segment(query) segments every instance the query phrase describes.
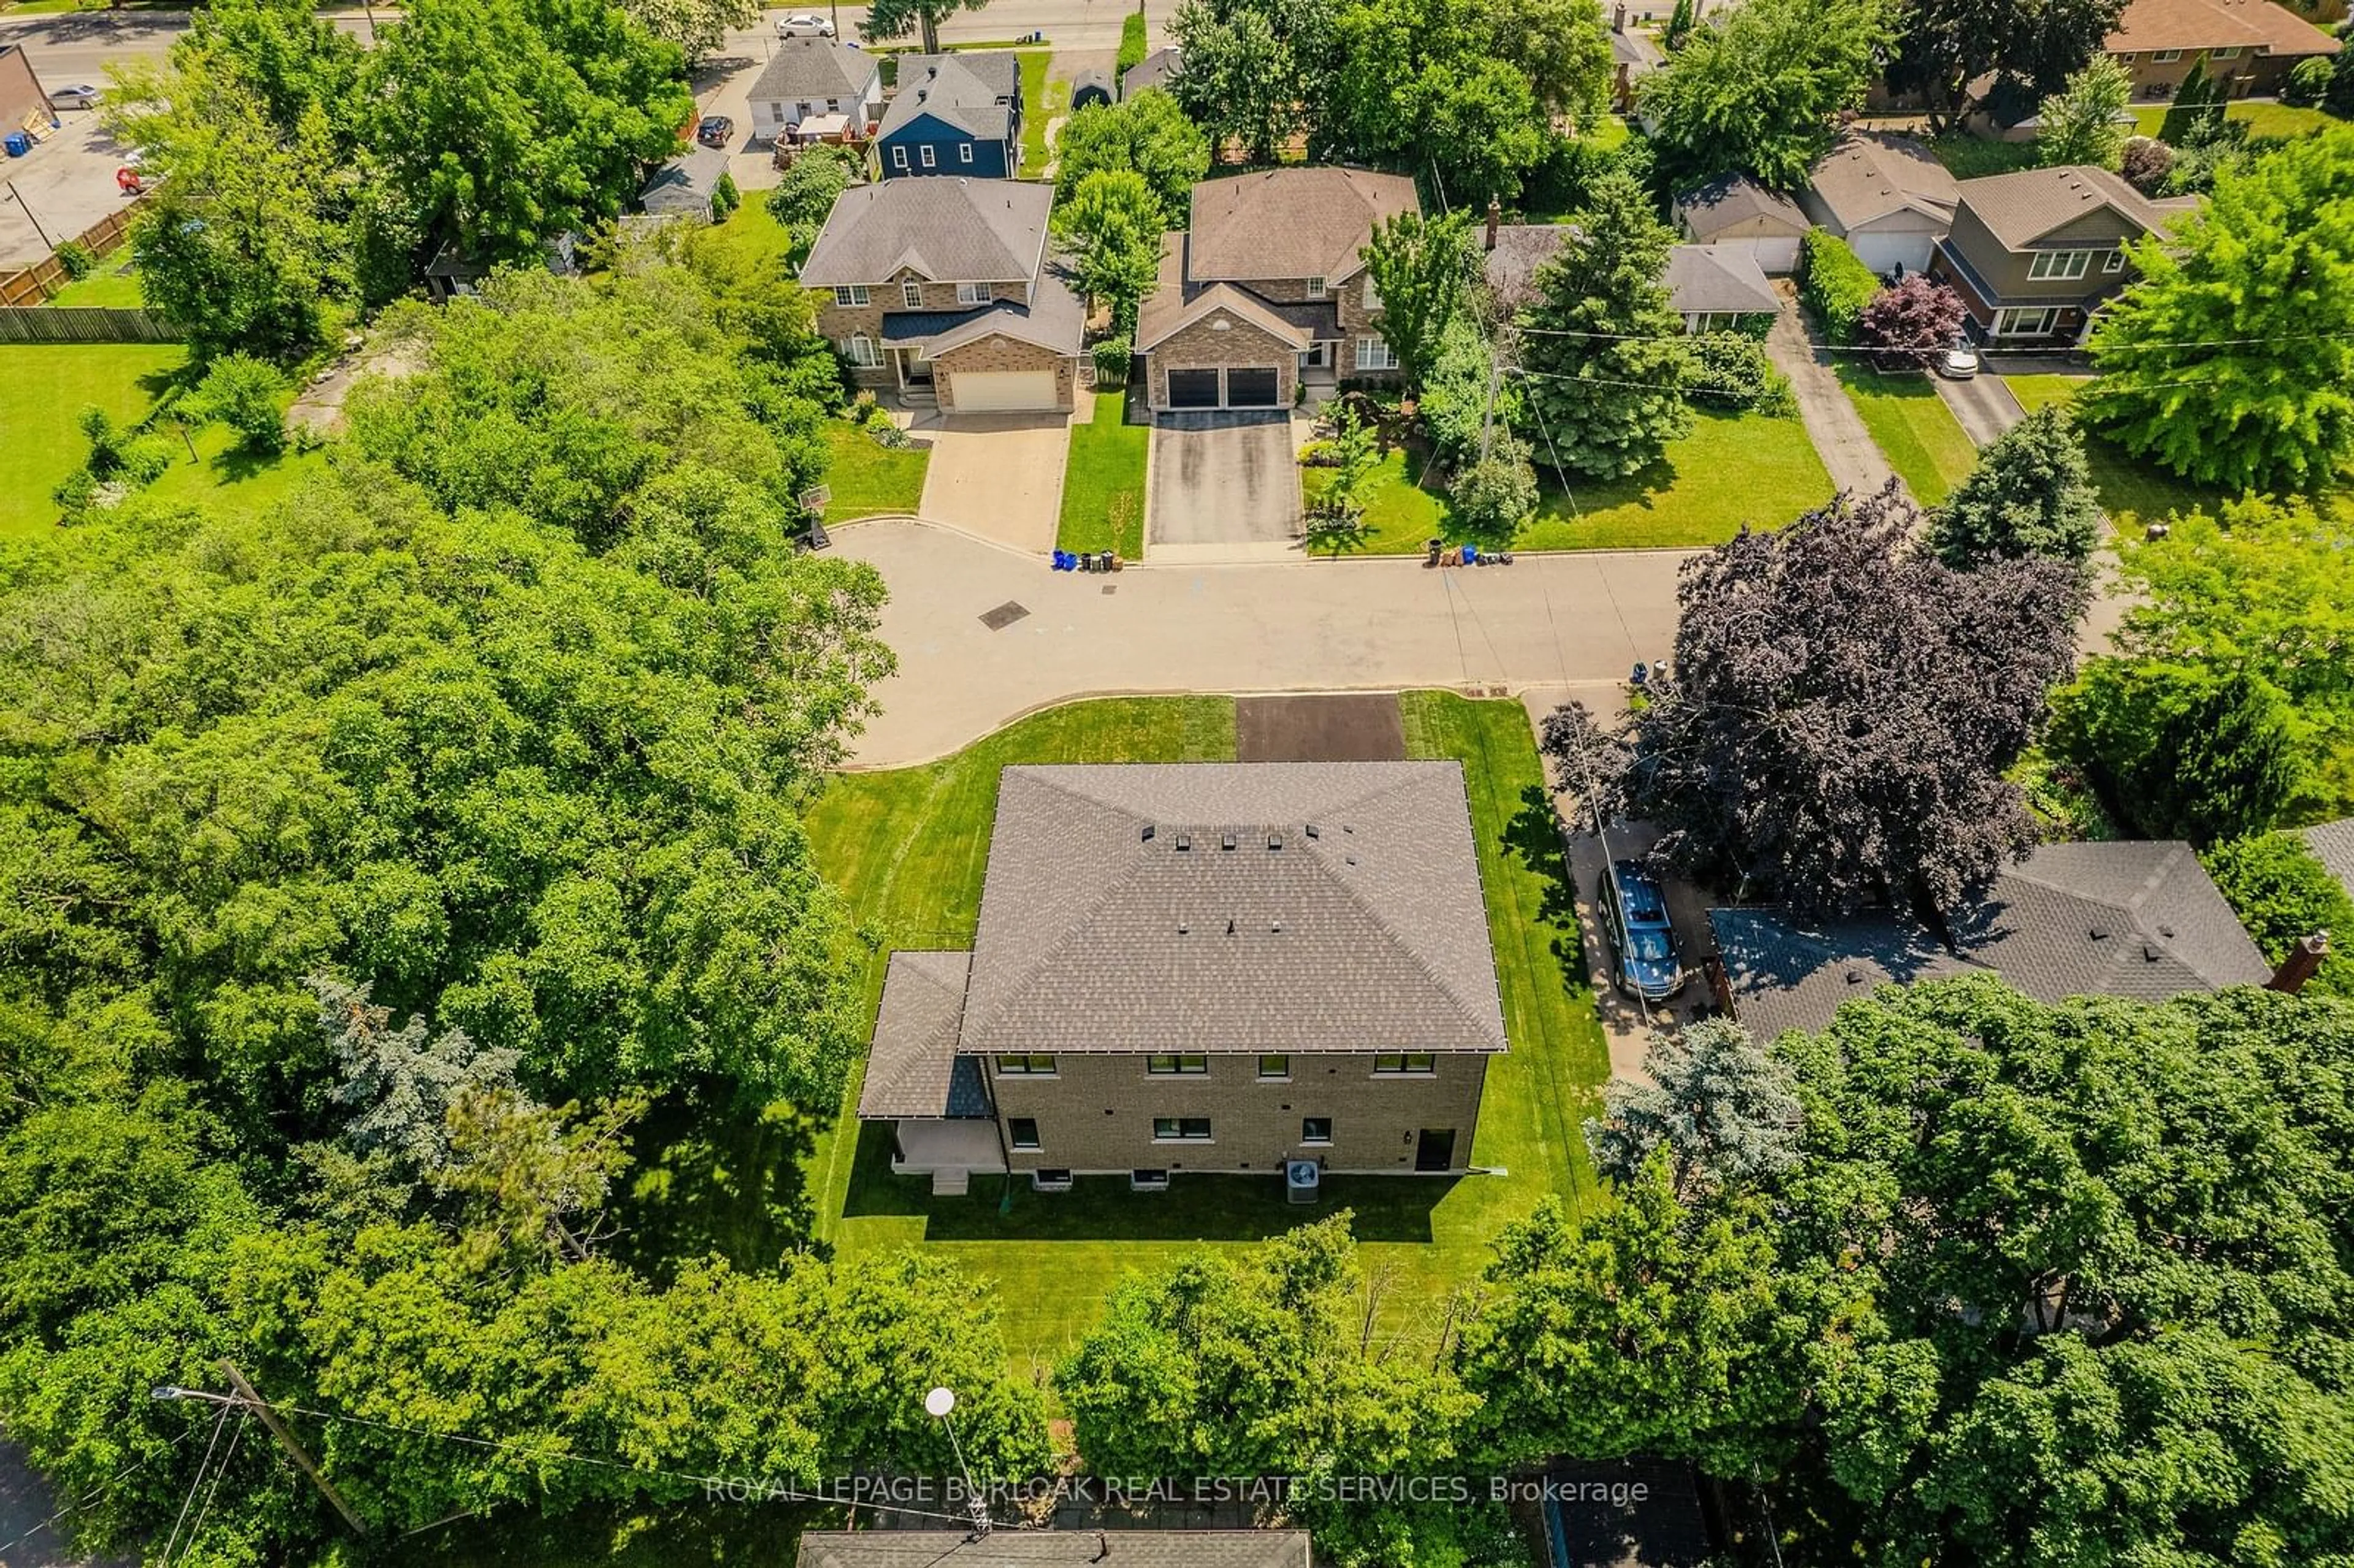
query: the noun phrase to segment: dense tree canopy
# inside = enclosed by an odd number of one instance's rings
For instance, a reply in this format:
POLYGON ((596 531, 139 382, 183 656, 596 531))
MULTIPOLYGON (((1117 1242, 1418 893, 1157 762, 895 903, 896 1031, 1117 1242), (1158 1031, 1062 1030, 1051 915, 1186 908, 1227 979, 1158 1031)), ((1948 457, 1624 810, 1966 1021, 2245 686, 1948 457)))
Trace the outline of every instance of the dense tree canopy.
POLYGON ((2218 887, 2268 960, 2277 965, 2300 943, 2317 933, 2327 933, 2331 949, 2306 989, 2309 993, 2354 998, 2354 897, 2299 835, 2278 831, 2217 845, 2201 858, 2218 887))
POLYGON ((1931 517, 1927 541, 1946 564, 1966 569, 1990 560, 2041 556, 2076 562, 2087 560, 2100 537, 2102 516, 2084 444, 2062 408, 2048 406, 2031 412, 1982 450, 1971 471, 1931 517))
POLYGON ((2125 0, 1907 0, 1899 13, 1888 76, 1892 86, 1923 93, 1935 131, 1953 130, 1970 103, 1970 84, 1990 75, 2022 87, 2031 101, 2062 91, 2066 79, 2097 55, 2123 12, 2125 0))
POLYGON ((1066 121, 1056 141, 1056 203, 1068 203, 1089 174, 1130 171, 1142 176, 1157 198, 1163 228, 1183 228, 1189 222, 1192 187, 1206 175, 1211 160, 1208 137, 1167 92, 1145 93, 1116 105, 1089 105, 1066 121))
POLYGON ((1377 324, 1409 383, 1419 387, 1433 366, 1440 340, 1450 323, 1467 310, 1470 291, 1479 274, 1479 260, 1470 238, 1468 212, 1426 220, 1416 213, 1401 213, 1377 225, 1363 259, 1382 303, 1377 324))
POLYGON ((2079 683, 2056 694, 2046 747, 2083 769, 2115 819, 2140 837, 2181 838, 2201 846, 2267 831, 2300 787, 2302 771, 2294 721, 2275 689, 2247 671, 2221 671, 2200 664, 2104 658, 2092 662, 2079 683))
POLYGON ((1746 173, 1776 189, 1793 190, 1804 184, 1808 167, 1829 147, 1840 112, 1859 108, 1892 26, 1889 0, 1750 0, 1736 8, 1718 12, 1698 27, 1663 69, 1641 80, 1641 107, 1655 122, 1662 164, 1676 181, 1699 181, 1724 172, 1746 173))

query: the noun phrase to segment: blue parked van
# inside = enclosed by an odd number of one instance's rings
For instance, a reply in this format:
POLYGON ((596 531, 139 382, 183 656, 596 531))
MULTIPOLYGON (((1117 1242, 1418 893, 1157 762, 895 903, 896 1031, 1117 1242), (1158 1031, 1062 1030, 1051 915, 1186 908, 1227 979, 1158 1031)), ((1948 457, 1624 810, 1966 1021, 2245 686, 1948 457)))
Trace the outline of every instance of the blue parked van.
POLYGON ((1621 859, 1609 864, 1597 888, 1597 906, 1604 935, 1612 950, 1612 980, 1622 991, 1649 1001, 1665 1001, 1682 989, 1684 976, 1675 935, 1667 912, 1663 891, 1656 876, 1638 861, 1621 859))

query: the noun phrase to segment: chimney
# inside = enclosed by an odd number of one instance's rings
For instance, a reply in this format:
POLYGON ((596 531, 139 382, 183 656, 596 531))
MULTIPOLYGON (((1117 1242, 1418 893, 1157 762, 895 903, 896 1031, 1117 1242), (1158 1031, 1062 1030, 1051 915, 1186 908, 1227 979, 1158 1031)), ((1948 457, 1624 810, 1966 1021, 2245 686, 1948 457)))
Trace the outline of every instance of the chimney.
POLYGON ((1626 28, 1627 8, 1623 3, 1616 7, 1613 17, 1612 29, 1615 33, 1624 34, 1626 28))
POLYGON ((2316 932, 2299 940, 2279 965, 2265 988, 2286 994, 2296 995, 2318 969, 2328 952, 2328 933, 2325 930, 2316 932))
POLYGON ((1491 253, 1496 246, 1501 211, 1500 199, 1492 194, 1486 210, 1484 249, 1491 253))

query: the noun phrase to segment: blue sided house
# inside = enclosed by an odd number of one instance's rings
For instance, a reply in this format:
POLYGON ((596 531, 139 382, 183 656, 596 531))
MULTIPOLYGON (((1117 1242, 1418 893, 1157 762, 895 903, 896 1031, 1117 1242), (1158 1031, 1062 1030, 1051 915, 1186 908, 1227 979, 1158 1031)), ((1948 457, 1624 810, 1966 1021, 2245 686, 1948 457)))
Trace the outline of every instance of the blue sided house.
POLYGON ((953 175, 989 179, 1013 178, 1019 171, 1023 106, 1018 58, 1011 50, 971 54, 907 55, 899 62, 896 90, 884 114, 875 145, 882 179, 914 175, 953 175))

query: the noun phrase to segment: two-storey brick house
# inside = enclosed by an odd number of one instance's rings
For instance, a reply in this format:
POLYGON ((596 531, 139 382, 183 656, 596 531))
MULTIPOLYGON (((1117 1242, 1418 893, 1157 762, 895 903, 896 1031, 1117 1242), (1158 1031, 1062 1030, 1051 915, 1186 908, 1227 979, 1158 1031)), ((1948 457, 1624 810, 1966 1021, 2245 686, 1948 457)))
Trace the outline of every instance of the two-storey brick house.
POLYGON ((1928 271, 1957 291, 1978 336, 1999 343, 2073 343, 2080 339, 2094 311, 2132 277, 2126 247, 2160 227, 2186 204, 2152 202, 2114 173, 2093 166, 2070 164, 1960 181, 1952 228, 1935 246, 1928 271))
POLYGON ((1267 1172, 1302 1160, 1339 1173, 1458 1173, 1469 1167, 1489 1062, 1507 1046, 1462 772, 1456 762, 1024 766, 1002 771, 973 949, 893 953, 858 1114, 894 1124, 894 1168, 960 1191, 971 1172, 1013 1170, 1051 1188, 1079 1175, 1119 1174, 1150 1187, 1187 1172, 1267 1172))
POLYGON ((2277 93, 2302 59, 2336 55, 2342 42, 2274 0, 2130 0, 2104 45, 2105 51, 2127 71, 2138 99, 2171 100, 2195 66, 2235 98, 2277 93))
POLYGON ((1149 407, 1153 410, 1289 408, 1301 382, 1392 378, 1398 366, 1379 328, 1380 298, 1362 256, 1378 223, 1419 209, 1412 180, 1405 176, 1338 166, 1260 171, 1203 182, 1192 193, 1189 229, 1166 236, 1159 281, 1140 312, 1135 342, 1149 407))
POLYGON ((879 124, 874 149, 880 176, 886 181, 905 176, 960 176, 983 179, 1011 179, 1020 172, 1023 105, 1018 57, 1009 50, 904 57, 898 61, 896 88, 879 124))
POLYGON ((1002 180, 908 180, 854 186, 839 196, 801 270, 801 281, 821 291, 818 330, 841 351, 859 385, 956 411, 1070 410, 1074 405, 1086 313, 1054 260, 1047 226, 1053 194, 1049 185, 1002 180))

